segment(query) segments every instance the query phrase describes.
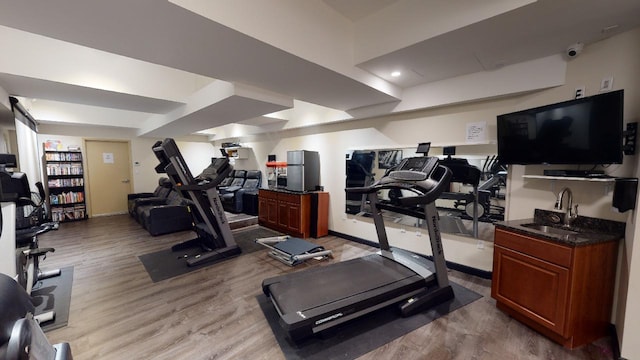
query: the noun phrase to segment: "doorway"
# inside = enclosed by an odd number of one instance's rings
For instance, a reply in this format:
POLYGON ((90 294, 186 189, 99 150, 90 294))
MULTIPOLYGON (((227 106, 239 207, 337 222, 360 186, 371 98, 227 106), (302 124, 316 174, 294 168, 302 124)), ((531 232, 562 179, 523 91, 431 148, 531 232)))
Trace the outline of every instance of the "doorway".
POLYGON ((132 192, 131 176, 132 172, 130 157, 130 141, 104 140, 85 140, 88 188, 89 196, 88 196, 90 216, 103 216, 128 213, 127 194, 132 192))

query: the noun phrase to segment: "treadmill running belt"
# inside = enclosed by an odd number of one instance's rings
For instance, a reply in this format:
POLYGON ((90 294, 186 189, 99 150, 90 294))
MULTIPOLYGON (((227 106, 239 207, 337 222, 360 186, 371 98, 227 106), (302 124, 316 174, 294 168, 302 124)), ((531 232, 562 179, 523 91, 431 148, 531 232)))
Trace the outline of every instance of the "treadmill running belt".
POLYGON ((287 314, 307 310, 334 302, 338 302, 344 299, 391 284, 401 282, 418 282, 424 285, 424 279, 409 269, 395 262, 376 254, 366 256, 326 266, 314 268, 301 272, 289 274, 279 282, 275 282, 269 286, 271 297, 283 314, 287 314))

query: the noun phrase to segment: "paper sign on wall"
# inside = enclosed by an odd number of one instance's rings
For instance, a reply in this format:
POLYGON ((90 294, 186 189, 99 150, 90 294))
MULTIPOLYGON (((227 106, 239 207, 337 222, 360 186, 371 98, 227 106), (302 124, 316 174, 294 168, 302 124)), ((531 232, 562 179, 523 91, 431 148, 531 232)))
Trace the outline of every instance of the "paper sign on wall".
POLYGON ((468 123, 466 129, 466 143, 475 143, 482 142, 486 141, 486 121, 481 122, 468 123))
POLYGON ((103 161, 103 163, 108 164, 113 164, 114 162, 114 157, 113 153, 102 153, 103 161))

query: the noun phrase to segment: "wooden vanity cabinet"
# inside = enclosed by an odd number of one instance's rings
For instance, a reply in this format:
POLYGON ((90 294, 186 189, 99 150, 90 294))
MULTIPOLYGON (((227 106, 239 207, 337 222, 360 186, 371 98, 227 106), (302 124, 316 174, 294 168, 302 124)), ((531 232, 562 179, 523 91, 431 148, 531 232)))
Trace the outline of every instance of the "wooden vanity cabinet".
POLYGON ((259 214, 258 216, 259 224, 295 237, 305 238, 312 237, 320 237, 328 234, 328 201, 329 195, 327 192, 305 193, 295 193, 263 189, 260 189, 258 198, 259 206, 259 214))
POLYGON ((573 246, 510 231, 497 227, 495 233, 494 256, 491 294, 498 308, 544 335, 568 348, 574 348, 594 341, 607 335, 611 317, 618 245, 616 241, 611 241, 579 246, 573 246))

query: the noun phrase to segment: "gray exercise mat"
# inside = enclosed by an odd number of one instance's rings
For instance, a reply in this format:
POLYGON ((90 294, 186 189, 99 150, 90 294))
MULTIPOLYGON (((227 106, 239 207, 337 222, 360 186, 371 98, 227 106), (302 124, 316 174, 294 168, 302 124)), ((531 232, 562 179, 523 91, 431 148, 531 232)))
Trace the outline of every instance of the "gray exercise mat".
POLYGON ((61 268, 61 275, 42 280, 37 283, 32 291, 32 296, 33 302, 36 307, 35 314, 38 315, 52 310, 56 313, 54 320, 42 323, 41 327, 45 332, 66 326, 68 322, 74 270, 73 266, 61 268))
MULTIPOLYGON (((212 265, 216 263, 215 261, 207 262, 192 267, 188 267, 185 260, 203 252, 199 247, 195 247, 173 252, 170 248, 151 253, 138 256, 153 282, 158 282, 212 265)), ((238 229, 232 231, 235 241, 242 251, 240 255, 245 254, 264 249, 264 247, 254 243, 255 238, 268 237, 282 235, 282 234, 264 227, 258 226, 250 226, 252 227, 238 229)))

